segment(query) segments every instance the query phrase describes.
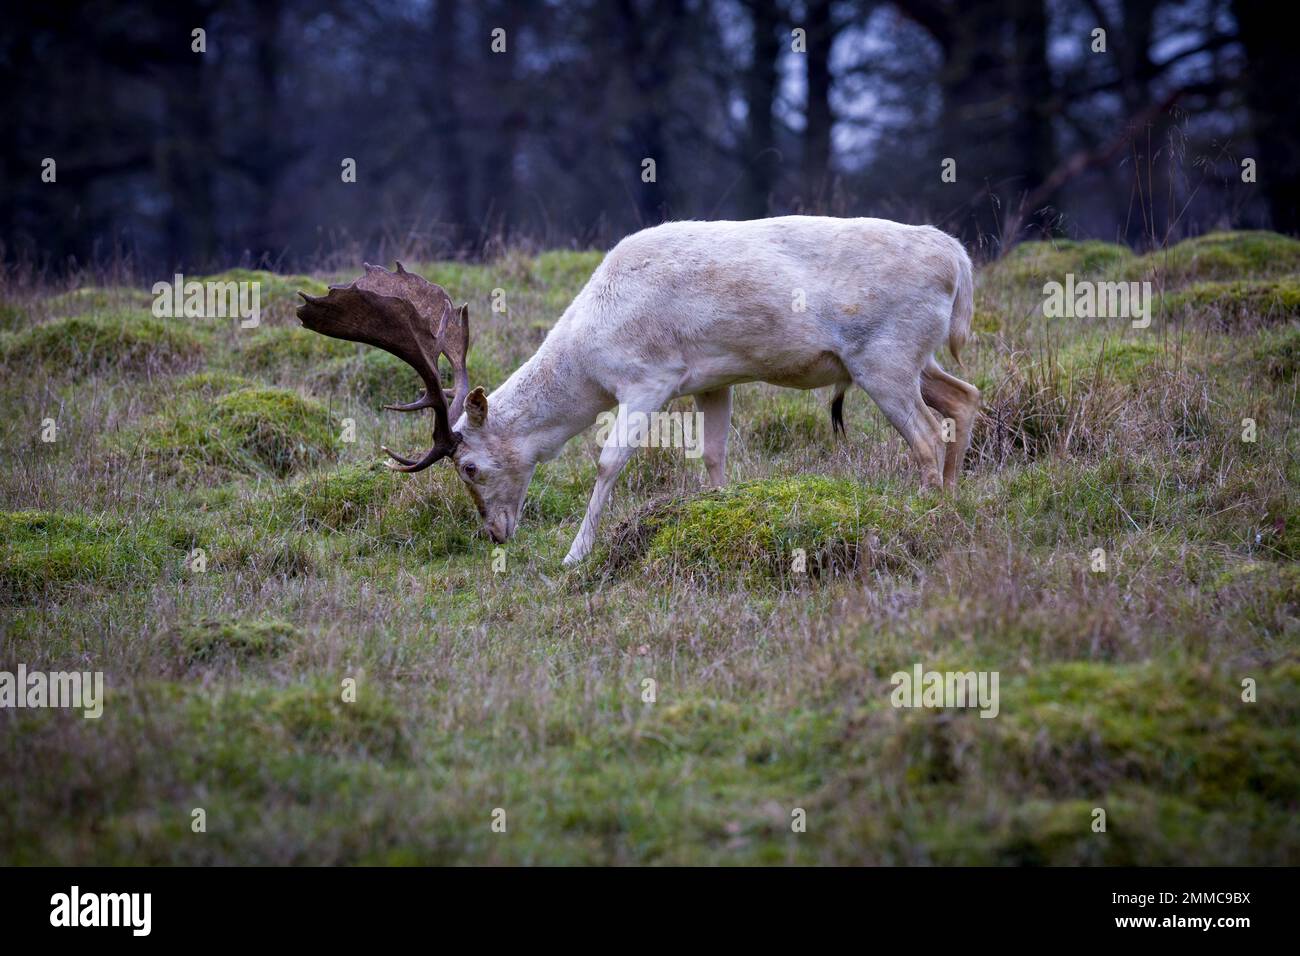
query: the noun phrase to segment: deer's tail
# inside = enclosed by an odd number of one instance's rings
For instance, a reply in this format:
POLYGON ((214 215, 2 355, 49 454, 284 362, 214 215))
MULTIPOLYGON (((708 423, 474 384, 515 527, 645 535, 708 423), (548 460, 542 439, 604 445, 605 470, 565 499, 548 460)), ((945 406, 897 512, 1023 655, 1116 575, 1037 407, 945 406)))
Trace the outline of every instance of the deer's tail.
POLYGON ((837 387, 832 399, 830 409, 833 431, 833 436, 845 436, 845 427, 843 413, 844 396, 848 386, 844 384, 837 387))

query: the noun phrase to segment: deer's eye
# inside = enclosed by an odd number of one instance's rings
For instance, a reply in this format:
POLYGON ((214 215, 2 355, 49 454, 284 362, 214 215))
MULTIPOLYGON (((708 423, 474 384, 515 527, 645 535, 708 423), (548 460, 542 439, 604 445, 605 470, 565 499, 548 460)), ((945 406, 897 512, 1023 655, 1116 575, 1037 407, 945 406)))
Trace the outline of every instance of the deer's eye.
POLYGON ((476 465, 472 463, 466 463, 463 468, 463 473, 466 478, 473 478, 476 474, 478 470, 476 465))

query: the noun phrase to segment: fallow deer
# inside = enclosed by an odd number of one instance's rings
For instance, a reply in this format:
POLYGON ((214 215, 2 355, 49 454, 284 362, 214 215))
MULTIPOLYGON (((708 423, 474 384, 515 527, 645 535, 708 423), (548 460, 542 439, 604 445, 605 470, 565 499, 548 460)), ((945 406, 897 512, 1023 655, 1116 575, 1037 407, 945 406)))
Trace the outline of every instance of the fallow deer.
POLYGON ((945 341, 957 362, 973 320, 973 280, 970 260, 959 242, 937 229, 882 220, 793 216, 742 222, 673 222, 627 236, 610 251, 532 357, 488 396, 481 387, 468 390, 468 307, 455 309, 447 292, 398 266, 395 274, 367 264, 365 276, 322 297, 307 297, 297 313, 305 327, 324 334, 375 345, 400 357, 419 372, 426 390, 415 402, 385 408, 434 410, 433 447, 416 461, 389 453, 396 471, 417 471, 450 456, 494 541, 503 543, 515 532, 525 494, 537 464, 554 458, 571 438, 594 423, 600 413, 616 407, 618 420, 600 454, 594 491, 565 563, 571 564, 588 555, 613 484, 635 448, 638 425, 673 398, 691 395, 703 417, 703 454, 710 484, 723 485, 733 385, 756 380, 798 389, 832 387, 831 421, 841 432, 843 393, 854 383, 868 393, 908 443, 921 471, 921 487, 955 487, 979 404, 979 390, 942 370, 934 354, 945 341), (444 393, 437 369, 440 354, 452 362, 456 389, 444 393), (951 441, 945 443, 940 419, 952 419, 951 441))

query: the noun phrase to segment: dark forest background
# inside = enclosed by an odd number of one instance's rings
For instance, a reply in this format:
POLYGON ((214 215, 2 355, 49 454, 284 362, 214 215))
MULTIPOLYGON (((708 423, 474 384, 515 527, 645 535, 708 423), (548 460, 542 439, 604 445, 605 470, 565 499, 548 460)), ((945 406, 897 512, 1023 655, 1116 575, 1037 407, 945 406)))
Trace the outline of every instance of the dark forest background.
POLYGON ((880 216, 942 225, 987 258, 1021 239, 1053 235, 1120 239, 1142 247, 1228 225, 1298 231, 1300 120, 1285 5, 1233 0, 514 0, 174 0, 152 4, 111 1, 13 6, 0 27, 0 86, 6 130, 0 141, 0 253, 5 261, 63 273, 112 260, 138 271, 253 266, 301 268, 346 256, 490 254, 502 246, 606 246, 632 230, 670 218, 755 218, 793 212, 880 216), (1258 182, 1242 183, 1241 162, 1256 159, 1258 182), (940 180, 944 157, 957 160, 957 182, 940 180), (356 183, 341 181, 343 159, 356 159, 356 183), (46 157, 56 160, 57 182, 40 179, 46 157), (643 159, 655 159, 656 182, 642 182, 643 159), (1091 51, 1096 28, 1106 30, 1106 53, 1091 51), (206 53, 192 51, 194 29, 206 31, 206 53), (505 30, 506 53, 492 52, 492 34, 505 30))

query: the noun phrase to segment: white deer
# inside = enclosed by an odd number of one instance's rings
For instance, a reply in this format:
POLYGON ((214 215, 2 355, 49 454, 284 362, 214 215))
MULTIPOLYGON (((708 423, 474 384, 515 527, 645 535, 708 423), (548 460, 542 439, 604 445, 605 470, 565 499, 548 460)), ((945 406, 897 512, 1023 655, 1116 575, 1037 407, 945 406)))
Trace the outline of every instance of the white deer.
POLYGON ((673 222, 627 236, 610 251, 532 357, 491 394, 469 389, 464 360, 468 344, 468 310, 455 311, 445 291, 398 267, 396 274, 367 265, 367 274, 347 287, 332 287, 328 296, 307 299, 298 314, 309 329, 386 348, 418 369, 426 385, 425 395, 398 410, 432 407, 435 413, 434 447, 417 462, 396 456, 396 470, 416 471, 450 455, 494 542, 505 542, 515 532, 527 488, 538 464, 555 458, 570 439, 591 426, 601 413, 616 407, 617 419, 600 453, 595 488, 565 564, 577 562, 590 552, 613 485, 639 441, 650 415, 678 396, 692 396, 703 420, 703 455, 710 484, 724 484, 732 385, 756 381, 800 389, 833 387, 832 422, 842 430, 842 397, 851 383, 866 391, 907 441, 921 470, 921 487, 955 487, 980 401, 977 388, 943 371, 933 355, 945 341, 956 360, 972 326, 973 284, 971 262, 959 241, 936 229, 876 219, 793 216, 742 222, 673 222), (450 357, 458 379, 455 393, 444 394, 436 371, 439 353, 450 357))

